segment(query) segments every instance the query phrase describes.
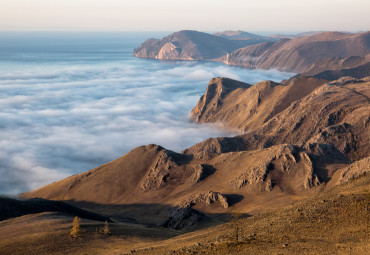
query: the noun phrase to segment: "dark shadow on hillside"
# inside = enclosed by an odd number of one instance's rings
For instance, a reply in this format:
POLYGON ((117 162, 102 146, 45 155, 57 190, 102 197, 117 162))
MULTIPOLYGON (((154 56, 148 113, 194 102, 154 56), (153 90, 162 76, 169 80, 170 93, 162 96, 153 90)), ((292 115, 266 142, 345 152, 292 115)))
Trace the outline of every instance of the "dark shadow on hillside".
MULTIPOLYGON (((157 228, 168 218, 169 214, 174 207, 170 205, 154 204, 155 203, 147 204, 127 204, 123 205, 113 204, 98 204, 90 202, 68 200, 67 202, 75 206, 78 206, 84 209, 98 213, 107 217, 111 218, 113 222, 120 223, 127 223, 136 224, 151 228, 157 228)), ((191 231, 194 229, 200 229, 225 223, 233 219, 232 212, 218 213, 208 213, 204 214, 200 212, 204 217, 195 225, 187 229, 180 231, 191 231)), ((230 194, 226 196, 234 204, 242 200, 242 196, 235 194, 230 194)), ((249 217, 252 215, 244 214, 243 217, 249 217)))
POLYGON ((20 200, 4 197, 0 197, 0 221, 29 214, 34 214, 44 212, 58 212, 64 214, 76 216, 87 219, 97 221, 105 221, 112 222, 109 218, 90 211, 84 210, 78 207, 63 201, 55 201, 38 198, 36 198, 25 200, 20 200))
POLYGON ((232 206, 240 202, 244 199, 244 196, 239 194, 224 194, 227 198, 227 199, 229 206, 232 206))

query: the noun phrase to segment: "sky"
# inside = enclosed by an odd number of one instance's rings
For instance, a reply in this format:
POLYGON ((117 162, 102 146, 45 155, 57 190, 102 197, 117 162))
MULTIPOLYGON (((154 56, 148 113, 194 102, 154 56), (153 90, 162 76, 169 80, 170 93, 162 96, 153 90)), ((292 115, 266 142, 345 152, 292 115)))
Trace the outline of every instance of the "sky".
POLYGON ((335 30, 342 31, 369 31, 370 19, 370 0, 364 0, 239 0, 155 0, 62 0, 0 0, 0 31, 136 31, 175 31, 185 29, 191 29, 203 31, 239 30, 250 31, 311 31, 326 30, 331 31, 335 30))

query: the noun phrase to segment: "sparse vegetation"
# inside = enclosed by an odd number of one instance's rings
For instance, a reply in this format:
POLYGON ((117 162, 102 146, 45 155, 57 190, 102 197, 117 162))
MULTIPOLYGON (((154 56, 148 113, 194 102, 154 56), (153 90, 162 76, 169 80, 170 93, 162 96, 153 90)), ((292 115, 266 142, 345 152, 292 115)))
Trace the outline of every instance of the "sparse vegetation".
POLYGON ((234 242, 237 244, 239 244, 240 238, 240 232, 242 229, 242 225, 239 223, 242 223, 238 220, 242 217, 242 213, 235 211, 232 214, 233 219, 232 219, 231 223, 235 231, 234 242))
POLYGON ((80 218, 77 216, 76 216, 73 221, 72 226, 72 230, 71 228, 70 234, 72 238, 77 239, 81 237, 81 231, 80 222, 80 218))
POLYGON ((109 227, 109 225, 107 221, 106 220, 103 228, 101 231, 102 234, 106 235, 110 235, 111 233, 109 227))

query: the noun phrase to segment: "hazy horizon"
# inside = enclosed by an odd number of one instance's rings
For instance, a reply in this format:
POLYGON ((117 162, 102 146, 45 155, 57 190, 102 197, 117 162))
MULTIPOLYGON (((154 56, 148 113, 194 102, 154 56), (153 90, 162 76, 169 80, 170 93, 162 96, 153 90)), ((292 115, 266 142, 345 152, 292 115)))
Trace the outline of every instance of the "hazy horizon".
POLYGON ((261 31, 291 32, 296 31, 348 31, 353 32, 369 30, 370 18, 368 11, 370 7, 370 2, 366 0, 332 0, 322 1, 318 0, 306 1, 280 0, 282 1, 262 0, 257 2, 241 0, 219 1, 208 1, 190 0, 185 2, 165 0, 152 1, 148 0, 127 1, 109 0, 103 1, 93 0, 69 0, 61 1, 35 0, 31 1, 23 0, 2 0, 0 12, 0 31, 174 31, 186 29, 205 31, 241 30, 250 32, 261 31))

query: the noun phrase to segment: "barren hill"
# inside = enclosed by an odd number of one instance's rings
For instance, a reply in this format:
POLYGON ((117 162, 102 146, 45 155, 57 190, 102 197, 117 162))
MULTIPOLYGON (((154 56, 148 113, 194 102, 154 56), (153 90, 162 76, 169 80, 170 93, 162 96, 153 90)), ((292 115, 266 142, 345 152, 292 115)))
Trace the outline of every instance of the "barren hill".
POLYGON ((160 40, 158 39, 150 39, 141 44, 138 48, 134 49, 134 56, 144 58, 148 58, 170 60, 208 60, 218 58, 237 49, 251 44, 250 42, 246 41, 229 40, 218 36, 196 31, 188 30, 184 30, 172 34, 160 40))
POLYGON ((270 81, 265 81, 258 83, 253 86, 229 79, 223 78, 216 78, 211 80, 204 95, 200 99, 198 103, 191 112, 191 118, 197 122, 221 122, 228 128, 240 130, 242 132, 252 130, 268 121, 272 117, 286 108, 294 101, 301 99, 326 82, 326 80, 302 77, 290 80, 287 84, 281 84, 270 81))
POLYGON ((0 251, 4 254, 104 254, 205 254, 299 254, 367 254, 370 247, 369 240, 370 214, 368 213, 370 198, 369 194, 370 176, 368 174, 329 189, 316 196, 295 204, 286 206, 264 213, 260 213, 250 217, 243 217, 239 220, 213 227, 183 232, 131 224, 117 223, 109 224, 111 235, 107 236, 97 233, 95 229, 100 229, 105 225, 97 222, 83 220, 81 226, 83 233, 80 240, 73 240, 69 235, 72 219, 55 214, 45 213, 25 216, 0 222, 0 233, 7 238, 0 238, 0 251), (238 230, 238 241, 235 239, 238 230))
POLYGON ((305 72, 314 64, 318 61, 330 58, 347 58, 353 56, 365 56, 370 53, 370 32, 355 34, 351 34, 335 32, 326 32, 308 36, 291 39, 282 39, 275 43, 264 43, 257 45, 249 46, 237 50, 226 56, 223 61, 227 64, 241 66, 264 69, 270 69, 275 68, 281 70, 297 72, 305 72))
POLYGON ((370 54, 370 32, 359 33, 355 34, 336 32, 308 33, 304 33, 297 37, 291 38, 282 37, 278 42, 276 38, 260 36, 241 31, 225 31, 212 35, 196 31, 184 30, 172 34, 160 40, 156 39, 150 39, 141 44, 138 48, 134 50, 134 55, 138 57, 147 58, 171 60, 205 60, 220 61, 230 65, 244 66, 249 68, 270 69, 275 69, 300 73, 304 72, 317 73, 328 70, 332 70, 356 67, 360 65, 359 61, 365 64, 363 60, 370 54))
POLYGON ((277 41, 280 39, 278 38, 270 37, 257 35, 257 34, 250 33, 243 31, 237 30, 239 31, 232 31, 228 30, 230 31, 226 31, 215 33, 214 35, 222 37, 227 39, 234 40, 238 40, 249 41, 247 42, 251 45, 256 44, 267 41, 277 41))
MULTIPOLYGON (((301 75, 310 76, 314 76, 320 73, 325 72, 330 72, 337 71, 341 72, 341 70, 352 69, 360 68, 370 62, 370 54, 363 56, 353 56, 346 58, 340 58, 336 57, 324 59, 320 60, 316 62, 306 71, 301 75)), ((350 73, 340 76, 340 73, 336 74, 335 78, 331 78, 328 80, 338 79, 344 76, 350 76, 354 78, 362 78, 370 76, 370 74, 366 75, 364 74, 370 72, 369 70, 360 76, 356 74, 350 73)))
MULTIPOLYGON (((339 80, 330 82, 321 86, 314 90, 306 96, 293 102, 286 108, 269 119, 264 124, 245 134, 232 138, 211 138, 186 150, 184 153, 194 155, 197 157, 212 157, 212 155, 234 151, 246 150, 250 150, 269 147, 273 145, 285 143, 302 145, 307 142, 314 143, 332 143, 342 152, 347 155, 353 160, 357 160, 366 157, 370 154, 370 129, 369 125, 370 119, 369 115, 370 109, 370 82, 368 77, 361 80, 350 78, 343 78, 339 80)), ((236 107, 238 100, 238 93, 234 99, 231 91, 229 99, 226 95, 223 107, 231 108, 236 107), (229 105, 225 104, 229 101, 229 105)), ((221 109, 214 114, 206 117, 209 121, 221 120, 215 116, 223 117, 221 109)), ((224 122, 227 126, 234 127, 234 116, 228 115, 224 122)), ((234 115, 239 115, 239 112, 235 112, 234 115)))

